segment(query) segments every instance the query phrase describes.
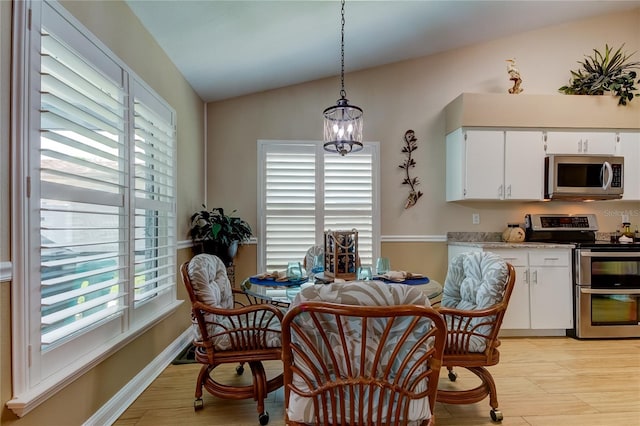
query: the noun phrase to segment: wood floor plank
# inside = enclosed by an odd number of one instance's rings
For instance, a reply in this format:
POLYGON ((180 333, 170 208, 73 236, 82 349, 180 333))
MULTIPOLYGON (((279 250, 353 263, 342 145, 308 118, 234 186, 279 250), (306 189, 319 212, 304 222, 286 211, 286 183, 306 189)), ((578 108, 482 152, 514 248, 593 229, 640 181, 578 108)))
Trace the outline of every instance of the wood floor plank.
MULTIPOLYGON (((561 337, 541 338, 514 338, 502 338, 500 364, 489 368, 497 383, 499 407, 504 416, 502 426, 640 426, 640 339, 610 340, 579 340, 561 337)), ((246 426, 258 426, 256 407, 253 400, 221 400, 205 393, 203 409, 196 412, 193 408, 195 382, 200 366, 196 364, 169 365, 164 371, 115 422, 115 426, 171 426, 175 425, 246 426)), ((496 426, 489 418, 489 398, 474 404, 462 405, 437 404, 435 412, 437 426, 496 426)), ((270 414, 270 426, 284 425, 284 399, 282 388, 269 395, 265 408, 270 414)), ((457 370, 459 376, 455 383, 449 382, 444 371, 439 386, 451 388, 475 383, 478 378, 464 370, 457 370)), ((242 381, 250 378, 246 371, 242 377, 236 377, 234 365, 218 367, 216 374, 228 380, 242 381)), ((281 371, 281 362, 271 362, 264 366, 269 376, 274 375, 281 371)))

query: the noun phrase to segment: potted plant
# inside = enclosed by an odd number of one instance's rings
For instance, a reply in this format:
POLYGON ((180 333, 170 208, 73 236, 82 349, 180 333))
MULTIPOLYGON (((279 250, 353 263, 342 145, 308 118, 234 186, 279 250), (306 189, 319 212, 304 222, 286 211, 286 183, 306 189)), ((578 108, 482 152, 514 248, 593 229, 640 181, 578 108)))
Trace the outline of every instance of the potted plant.
POLYGON ((640 68, 640 62, 627 62, 634 53, 628 55, 622 51, 624 44, 614 52, 609 46, 605 45, 604 54, 595 48, 593 56, 586 56, 585 61, 577 61, 583 68, 571 72, 571 78, 570 85, 560 86, 559 91, 566 94, 583 95, 602 95, 606 92, 610 92, 619 98, 618 105, 625 105, 639 95, 632 93, 637 90, 635 86, 637 74, 634 70, 640 68))
POLYGON ((213 208, 210 210, 204 205, 202 205, 203 209, 194 213, 190 218, 191 224, 190 235, 195 245, 202 252, 213 254, 221 258, 226 265, 230 265, 237 252, 238 244, 248 241, 252 235, 252 231, 250 225, 245 221, 239 217, 233 215, 237 210, 232 211, 231 215, 226 215, 223 208, 213 208))

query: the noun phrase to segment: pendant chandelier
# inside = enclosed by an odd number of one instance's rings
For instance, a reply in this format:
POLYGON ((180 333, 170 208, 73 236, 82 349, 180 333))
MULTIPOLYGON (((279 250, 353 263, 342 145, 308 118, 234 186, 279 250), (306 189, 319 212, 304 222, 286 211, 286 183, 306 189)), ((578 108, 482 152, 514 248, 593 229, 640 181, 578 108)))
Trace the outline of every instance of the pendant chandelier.
POLYGON ((357 106, 353 105, 349 105, 344 86, 344 34, 345 18, 344 10, 345 0, 342 0, 341 13, 341 84, 340 97, 336 105, 326 108, 323 113, 324 117, 324 148, 326 151, 338 153, 343 156, 349 153, 359 151, 363 149, 362 139, 363 123, 363 110, 357 106))

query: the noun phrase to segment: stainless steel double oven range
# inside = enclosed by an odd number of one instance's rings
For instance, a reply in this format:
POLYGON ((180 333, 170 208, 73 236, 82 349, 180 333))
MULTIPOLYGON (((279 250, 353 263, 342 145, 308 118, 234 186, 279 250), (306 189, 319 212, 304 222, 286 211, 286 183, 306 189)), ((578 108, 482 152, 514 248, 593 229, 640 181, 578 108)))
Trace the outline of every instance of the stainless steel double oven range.
POLYGON ((619 338, 640 337, 640 243, 615 243, 608 241, 596 241, 597 222, 595 215, 589 214, 569 215, 557 214, 525 215, 525 233, 528 241, 563 243, 574 243, 573 256, 574 328, 568 332, 578 338, 619 338))

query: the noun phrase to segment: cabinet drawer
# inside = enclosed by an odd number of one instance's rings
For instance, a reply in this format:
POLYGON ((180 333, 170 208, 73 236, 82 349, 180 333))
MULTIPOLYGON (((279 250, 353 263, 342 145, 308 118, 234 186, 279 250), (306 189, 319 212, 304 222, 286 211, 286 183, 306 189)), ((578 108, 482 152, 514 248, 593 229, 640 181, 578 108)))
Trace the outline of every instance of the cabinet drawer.
POLYGON ((533 250, 529 252, 529 261, 531 266, 570 266, 570 251, 559 250, 559 251, 533 250))
POLYGON ((506 261, 514 266, 514 267, 519 266, 527 266, 527 250, 505 250, 498 249, 494 250, 489 250, 500 256, 506 261))

